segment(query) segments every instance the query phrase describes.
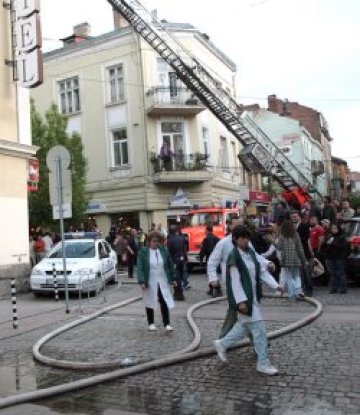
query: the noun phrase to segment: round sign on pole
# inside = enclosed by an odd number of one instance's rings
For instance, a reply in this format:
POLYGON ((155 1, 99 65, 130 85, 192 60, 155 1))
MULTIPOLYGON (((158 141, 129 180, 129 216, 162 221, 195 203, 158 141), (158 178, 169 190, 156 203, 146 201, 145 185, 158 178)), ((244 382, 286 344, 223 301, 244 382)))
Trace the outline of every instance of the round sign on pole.
POLYGON ((60 160, 62 166, 62 170, 65 170, 69 167, 71 159, 70 154, 67 148, 58 144, 50 149, 46 157, 46 163, 48 167, 52 172, 56 171, 56 163, 60 160))

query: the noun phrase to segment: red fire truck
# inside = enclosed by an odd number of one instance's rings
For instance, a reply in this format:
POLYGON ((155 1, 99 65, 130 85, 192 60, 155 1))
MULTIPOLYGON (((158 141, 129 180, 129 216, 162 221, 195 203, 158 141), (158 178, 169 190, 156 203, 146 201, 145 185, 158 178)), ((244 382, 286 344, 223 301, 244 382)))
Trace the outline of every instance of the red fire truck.
POLYGON ((206 235, 206 227, 209 223, 213 225, 214 234, 220 238, 223 238, 226 234, 227 221, 233 216, 241 214, 241 209, 237 207, 233 208, 213 207, 207 207, 188 211, 187 219, 188 224, 182 229, 182 233, 186 235, 189 243, 188 262, 189 269, 200 264, 200 259, 199 255, 202 241, 206 235))

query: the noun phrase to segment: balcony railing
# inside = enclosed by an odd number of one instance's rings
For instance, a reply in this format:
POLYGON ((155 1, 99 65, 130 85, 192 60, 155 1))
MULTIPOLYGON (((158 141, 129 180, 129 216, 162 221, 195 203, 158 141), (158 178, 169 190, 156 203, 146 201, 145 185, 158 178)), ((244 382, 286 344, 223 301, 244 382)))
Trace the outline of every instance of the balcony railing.
POLYGON ((147 98, 147 113, 152 116, 165 115, 173 115, 194 116, 204 110, 205 106, 194 95, 188 88, 182 87, 171 88, 169 87, 156 86, 149 89, 146 94, 147 98))
POLYGON ((207 162, 209 155, 200 153, 186 154, 174 154, 166 157, 155 153, 151 153, 150 160, 153 165, 154 173, 158 173, 164 171, 184 172, 191 171, 201 171, 207 169, 207 162))

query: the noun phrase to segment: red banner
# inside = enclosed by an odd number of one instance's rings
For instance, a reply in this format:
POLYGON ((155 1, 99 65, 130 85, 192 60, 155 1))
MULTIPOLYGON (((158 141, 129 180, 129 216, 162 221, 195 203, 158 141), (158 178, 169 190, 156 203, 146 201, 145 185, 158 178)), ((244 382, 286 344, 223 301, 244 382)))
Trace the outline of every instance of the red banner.
POLYGON ((255 202, 260 202, 269 203, 270 201, 270 197, 268 193, 266 192, 254 191, 250 191, 249 193, 249 197, 250 201, 255 202))

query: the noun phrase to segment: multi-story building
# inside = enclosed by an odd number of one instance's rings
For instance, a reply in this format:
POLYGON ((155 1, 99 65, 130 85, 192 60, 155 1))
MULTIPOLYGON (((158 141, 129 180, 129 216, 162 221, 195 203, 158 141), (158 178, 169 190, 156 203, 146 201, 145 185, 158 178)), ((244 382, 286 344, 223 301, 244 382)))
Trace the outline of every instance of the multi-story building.
POLYGON ((333 170, 331 183, 330 194, 332 197, 340 199, 348 198, 351 193, 351 184, 350 171, 348 165, 346 161, 340 158, 336 157, 332 157, 332 168, 333 170))
MULTIPOLYGON (((64 47, 47 53, 44 57, 44 84, 33 93, 37 108, 43 115, 54 101, 68 118, 68 132, 76 131, 81 134, 88 163, 87 190, 91 197, 88 214, 94 217, 100 229, 106 233, 112 222, 121 221, 147 230, 152 223, 161 223, 165 226, 178 219, 193 205, 204 205, 219 204, 239 199, 240 184, 244 184, 245 176, 237 157, 241 145, 225 128, 177 78, 172 68, 167 65, 146 42, 140 38, 115 14, 116 30, 97 37, 91 37, 87 23, 76 26, 73 35, 63 39, 64 47)), ((177 37, 183 45, 207 67, 223 86, 235 97, 236 65, 205 36, 189 24, 165 23, 167 30, 177 37)))
POLYGON ((351 188, 352 192, 356 193, 360 193, 360 172, 355 172, 355 171, 350 173, 351 184, 351 188))
POLYGON ((243 116, 246 122, 246 116, 250 116, 259 128, 264 131, 271 140, 284 152, 287 157, 293 164, 313 185, 321 195, 326 195, 328 190, 326 177, 324 173, 325 156, 322 146, 319 141, 313 138, 309 131, 305 128, 303 124, 295 119, 282 116, 276 113, 263 109, 258 106, 249 106, 243 116))
POLYGON ((13 30, 11 14, 9 9, 4 2, 4 7, 0 7, 0 162, 2 178, 2 184, 0 188, 0 227, 3 239, 0 252, 0 295, 5 294, 10 295, 10 284, 8 278, 17 276, 19 283, 18 288, 25 284, 29 263, 29 240, 27 192, 29 159, 35 154, 36 150, 31 144, 29 96, 28 90, 19 86, 18 82, 14 78, 13 44, 12 40, 13 30))
POLYGON ((283 117, 293 118, 302 124, 310 134, 310 136, 321 144, 323 151, 324 167, 328 188, 331 188, 332 184, 332 177, 331 144, 332 138, 330 134, 328 125, 325 118, 322 113, 312 108, 300 104, 296 102, 291 102, 287 100, 282 100, 276 97, 276 95, 270 95, 268 98, 268 110, 278 114, 283 117))

